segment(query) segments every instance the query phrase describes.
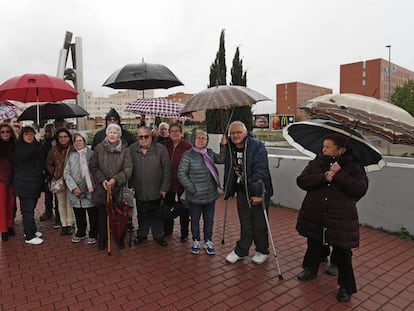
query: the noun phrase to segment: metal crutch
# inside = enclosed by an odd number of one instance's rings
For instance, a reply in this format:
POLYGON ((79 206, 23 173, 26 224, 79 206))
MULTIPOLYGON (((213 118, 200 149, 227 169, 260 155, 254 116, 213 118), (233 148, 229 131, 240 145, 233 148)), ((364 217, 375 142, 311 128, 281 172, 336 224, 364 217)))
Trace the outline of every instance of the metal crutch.
POLYGON ((265 186, 263 181, 262 183, 262 196, 261 194, 262 201, 262 205, 265 219, 267 227, 271 242, 274 254, 276 265, 278 272, 278 274, 279 280, 283 280, 283 278, 281 270, 279 264, 276 250, 270 227, 268 216, 266 211, 265 196, 265 186))
POLYGON ((223 226, 222 239, 221 243, 223 244, 225 243, 224 241, 225 231, 227 219, 228 203, 228 199, 224 201, 227 203, 225 203, 225 207, 224 222, 223 226))

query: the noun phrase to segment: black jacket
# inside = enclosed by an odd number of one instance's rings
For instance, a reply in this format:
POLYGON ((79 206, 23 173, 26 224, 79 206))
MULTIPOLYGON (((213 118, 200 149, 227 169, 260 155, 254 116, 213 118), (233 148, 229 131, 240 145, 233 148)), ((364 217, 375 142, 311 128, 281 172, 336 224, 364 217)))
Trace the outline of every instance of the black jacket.
POLYGON ((42 190, 43 182, 43 176, 45 153, 41 145, 38 141, 34 140, 31 144, 22 141, 18 141, 15 146, 14 161, 13 189, 15 195, 23 197, 30 197, 35 198, 39 197, 42 190))

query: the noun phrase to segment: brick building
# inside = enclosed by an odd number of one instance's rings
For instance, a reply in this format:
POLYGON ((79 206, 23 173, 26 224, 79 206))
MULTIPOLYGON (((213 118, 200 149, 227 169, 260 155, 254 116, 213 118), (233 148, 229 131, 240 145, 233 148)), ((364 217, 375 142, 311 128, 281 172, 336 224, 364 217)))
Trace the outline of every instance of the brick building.
POLYGON ((340 93, 352 93, 374 97, 378 99, 386 100, 389 96, 388 80, 390 77, 390 87, 391 95, 394 91, 395 87, 403 85, 408 80, 414 80, 414 72, 402 67, 383 59, 374 59, 352 63, 340 65, 340 93), (389 72, 391 73, 389 78, 389 72))

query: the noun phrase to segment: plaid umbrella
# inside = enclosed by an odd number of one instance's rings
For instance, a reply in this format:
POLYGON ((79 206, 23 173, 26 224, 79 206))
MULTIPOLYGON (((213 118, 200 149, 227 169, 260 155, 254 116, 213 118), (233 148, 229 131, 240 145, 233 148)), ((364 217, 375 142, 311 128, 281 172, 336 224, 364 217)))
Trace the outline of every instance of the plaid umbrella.
POLYGON ((165 98, 145 98, 143 99, 139 99, 134 101, 127 105, 125 111, 134 113, 138 114, 142 114, 168 118, 179 118, 183 116, 180 114, 184 106, 184 105, 165 98))
POLYGON ((0 100, 0 121, 6 120, 11 118, 16 117, 24 111, 18 107, 10 102, 5 100, 0 100))
POLYGON ((270 100, 270 99, 256 91, 243 86, 227 85, 221 85, 217 86, 211 87, 192 96, 181 112, 182 113, 211 109, 227 109, 255 104, 256 102, 270 100))

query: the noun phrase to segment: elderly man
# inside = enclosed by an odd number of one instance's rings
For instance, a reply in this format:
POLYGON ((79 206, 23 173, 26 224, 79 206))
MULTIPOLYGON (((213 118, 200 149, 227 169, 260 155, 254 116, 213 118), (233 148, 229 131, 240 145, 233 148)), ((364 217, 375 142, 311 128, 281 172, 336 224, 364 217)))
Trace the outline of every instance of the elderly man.
POLYGON ((161 142, 170 140, 169 133, 170 128, 169 124, 165 122, 161 122, 158 127, 158 131, 157 142, 161 142))
POLYGON ((253 241, 256 247, 256 252, 252 259, 255 264, 262 264, 267 260, 269 252, 268 234, 267 227, 262 206, 262 196, 264 191, 265 204, 267 213, 273 190, 272 183, 268 163, 267 152, 263 143, 248 134, 245 124, 239 121, 235 121, 230 124, 229 129, 230 140, 227 145, 227 151, 225 161, 225 175, 224 180, 225 184, 224 199, 237 194, 237 207, 240 223, 241 235, 233 251, 226 257, 226 261, 232 264, 249 255, 249 249, 253 241))
POLYGON ((161 199, 165 199, 167 193, 171 186, 172 172, 170 158, 167 150, 162 144, 152 143, 151 128, 147 127, 141 127, 138 131, 138 142, 133 144, 129 147, 133 165, 133 174, 131 178, 131 183, 135 190, 135 197, 137 202, 138 222, 139 226, 136 239, 134 240, 135 245, 140 245, 146 240, 150 228, 154 239, 162 246, 167 246, 168 242, 164 240, 163 225, 163 213, 161 205, 161 199))

